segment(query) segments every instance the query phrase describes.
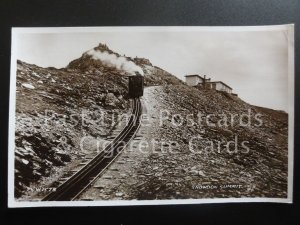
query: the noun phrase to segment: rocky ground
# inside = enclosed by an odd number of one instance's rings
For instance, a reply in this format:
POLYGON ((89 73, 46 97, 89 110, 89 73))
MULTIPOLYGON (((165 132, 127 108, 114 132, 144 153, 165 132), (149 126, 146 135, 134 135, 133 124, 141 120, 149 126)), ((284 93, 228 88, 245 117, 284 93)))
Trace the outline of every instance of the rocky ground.
POLYGON ((235 97, 214 91, 191 88, 185 85, 169 85, 167 86, 150 87, 145 89, 145 94, 143 98, 144 110, 149 119, 148 123, 144 123, 134 144, 128 148, 100 179, 95 183, 93 187, 83 194, 80 198, 101 200, 112 199, 137 199, 141 200, 154 199, 172 199, 242 197, 273 197, 284 198, 287 194, 287 113, 252 106, 235 97), (189 126, 185 120, 181 126, 175 126, 172 122, 172 116, 161 125, 159 120, 160 116, 160 110, 168 109, 172 115, 179 114, 185 117, 189 114, 202 112, 203 116, 213 113, 223 113, 229 116, 233 114, 241 115, 251 110, 250 120, 255 120, 254 115, 261 114, 263 123, 258 128, 254 124, 246 127, 240 126, 238 115, 236 116, 234 125, 226 127, 219 126, 213 127, 203 124, 196 124, 189 126), (190 151, 189 142, 194 136, 201 137, 202 141, 197 143, 197 153, 190 151), (224 145, 230 141, 235 141, 235 136, 238 137, 237 145, 238 151, 234 153, 234 147, 230 145, 230 153, 226 150, 224 145), (248 141, 249 153, 243 153, 242 141, 248 141), (141 141, 149 142, 149 147, 142 148, 142 153, 138 146, 141 141), (214 149, 210 148, 204 152, 211 141, 214 145, 214 149), (153 140, 157 141, 155 145, 150 144, 153 140), (221 142, 219 151, 216 146, 221 142))
MULTIPOLYGON (((17 73, 16 122, 15 177, 16 197, 26 194, 26 190, 34 183, 45 177, 49 177, 55 170, 55 177, 58 171, 68 163, 84 156, 85 152, 80 151, 80 142, 83 137, 88 136, 96 138, 104 139, 110 136, 118 120, 117 116, 127 112, 129 108, 129 102, 127 98, 127 78, 119 75, 113 70, 107 70, 104 75, 98 75, 92 72, 82 73, 74 70, 66 69, 42 68, 19 61, 17 73)), ((37 186, 44 186, 38 182, 37 186)))

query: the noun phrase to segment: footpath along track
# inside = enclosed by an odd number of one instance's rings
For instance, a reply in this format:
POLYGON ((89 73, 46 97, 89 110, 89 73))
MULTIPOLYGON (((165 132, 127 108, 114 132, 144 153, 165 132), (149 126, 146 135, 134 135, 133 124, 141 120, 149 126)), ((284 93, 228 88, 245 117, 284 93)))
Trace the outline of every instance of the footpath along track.
POLYGON ((59 186, 56 189, 56 190, 50 193, 41 200, 44 201, 70 201, 74 200, 85 190, 92 185, 97 178, 103 174, 108 167, 117 157, 124 149, 129 142, 135 135, 140 125, 140 118, 142 110, 141 103, 139 98, 134 98, 132 101, 132 110, 130 118, 127 124, 123 130, 98 154, 81 169, 59 186))

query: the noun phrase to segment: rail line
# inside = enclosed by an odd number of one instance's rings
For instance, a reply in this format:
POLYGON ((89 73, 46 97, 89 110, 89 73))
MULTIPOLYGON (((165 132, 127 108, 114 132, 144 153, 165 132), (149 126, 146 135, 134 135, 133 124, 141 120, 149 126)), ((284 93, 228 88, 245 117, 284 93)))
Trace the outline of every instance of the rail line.
POLYGON ((42 201, 72 201, 76 199, 80 194, 94 183, 98 177, 102 175, 106 169, 107 169, 123 150, 129 142, 135 135, 140 125, 141 107, 141 103, 139 98, 134 98, 132 101, 132 109, 130 118, 124 129, 98 154, 86 164, 83 168, 78 171, 53 191, 43 198, 42 201))

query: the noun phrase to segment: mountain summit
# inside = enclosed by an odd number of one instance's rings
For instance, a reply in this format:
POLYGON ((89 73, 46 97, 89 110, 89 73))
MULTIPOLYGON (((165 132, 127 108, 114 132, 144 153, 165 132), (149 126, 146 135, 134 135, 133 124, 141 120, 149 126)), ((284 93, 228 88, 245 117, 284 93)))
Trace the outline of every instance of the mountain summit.
POLYGON ((114 52, 107 47, 107 45, 100 43, 98 46, 86 52, 78 59, 71 61, 67 67, 67 68, 72 69, 78 69, 82 71, 93 70, 97 70, 104 73, 107 67, 117 69, 121 75, 133 75, 137 72, 143 76, 143 70, 138 66, 134 62, 130 57, 122 56, 114 52))
POLYGON ((112 50, 105 44, 100 43, 97 47, 83 53, 81 57, 70 62, 66 69, 76 70, 83 73, 106 74, 112 73, 115 74, 129 76, 135 75, 137 71, 140 75, 145 75, 145 85, 155 85, 178 84, 182 84, 183 82, 175 76, 160 68, 156 66, 153 66, 149 59, 136 57, 132 58, 125 55, 122 56, 112 50))

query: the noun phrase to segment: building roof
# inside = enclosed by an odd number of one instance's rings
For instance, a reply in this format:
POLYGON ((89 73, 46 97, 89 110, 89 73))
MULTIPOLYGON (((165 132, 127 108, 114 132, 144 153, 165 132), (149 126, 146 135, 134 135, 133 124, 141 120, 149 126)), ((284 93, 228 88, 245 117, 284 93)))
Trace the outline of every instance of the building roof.
POLYGON ((195 74, 193 75, 185 75, 185 77, 198 77, 204 80, 204 77, 199 76, 201 75, 195 74))
POLYGON ((205 83, 221 83, 225 86, 231 89, 232 91, 232 88, 228 85, 221 81, 212 81, 208 82, 205 83))

